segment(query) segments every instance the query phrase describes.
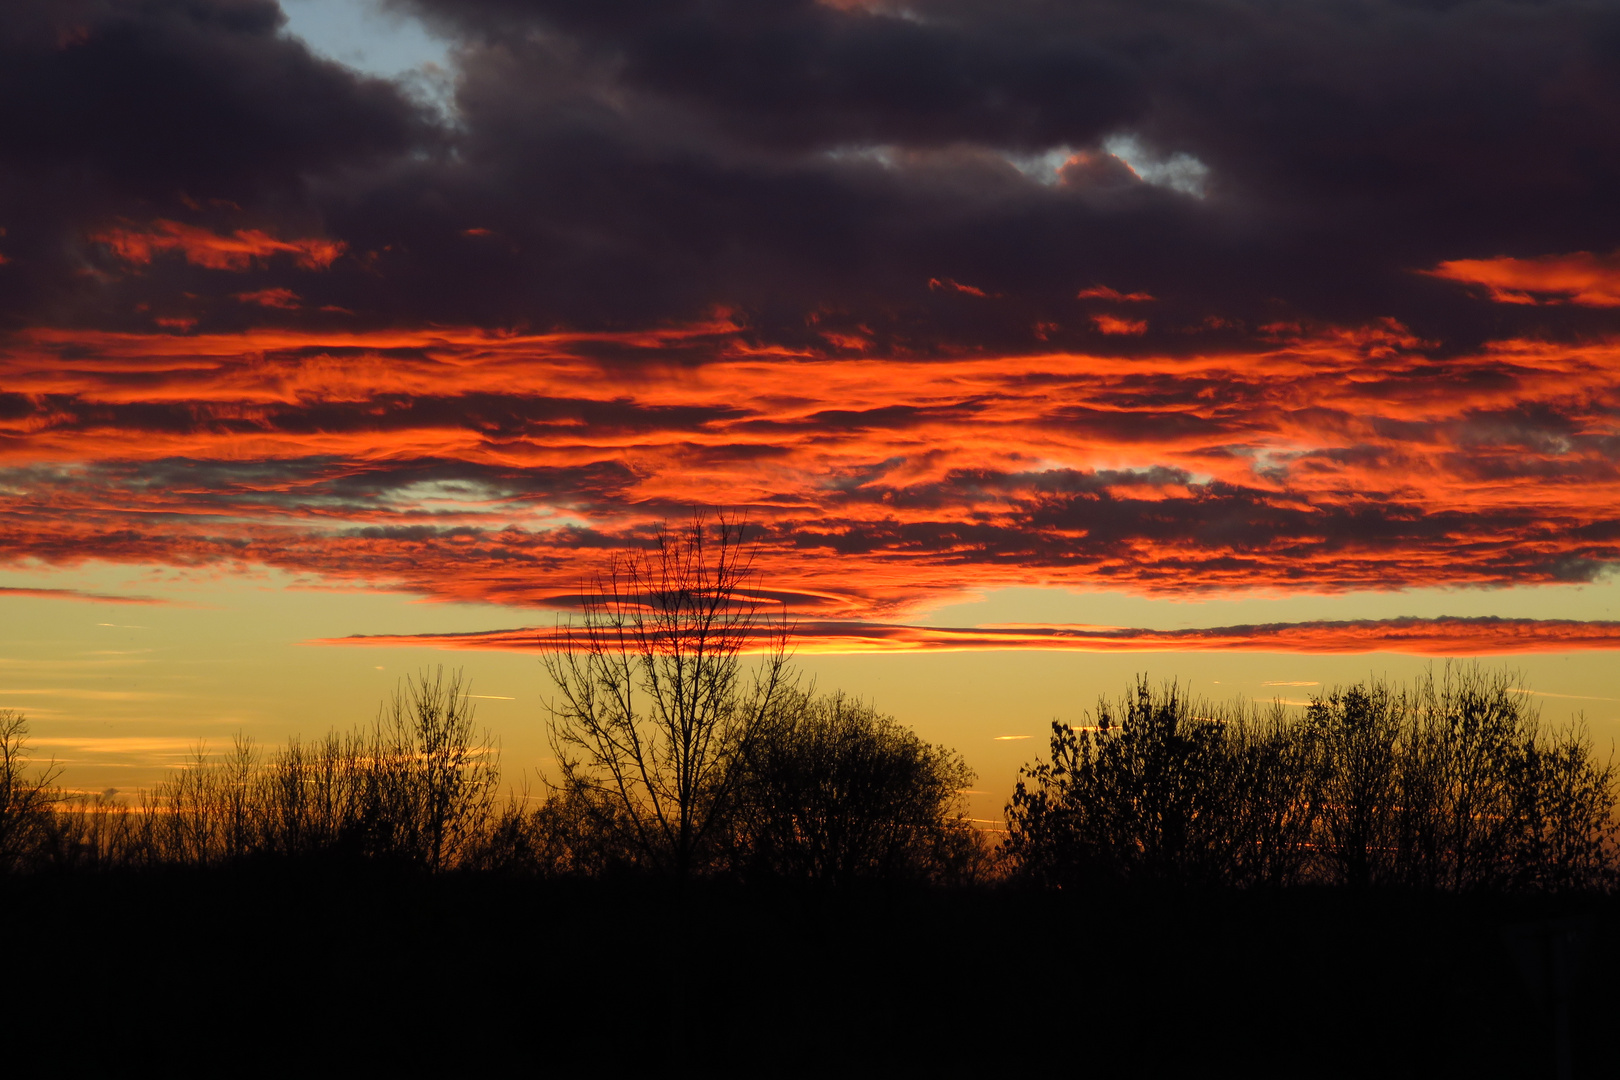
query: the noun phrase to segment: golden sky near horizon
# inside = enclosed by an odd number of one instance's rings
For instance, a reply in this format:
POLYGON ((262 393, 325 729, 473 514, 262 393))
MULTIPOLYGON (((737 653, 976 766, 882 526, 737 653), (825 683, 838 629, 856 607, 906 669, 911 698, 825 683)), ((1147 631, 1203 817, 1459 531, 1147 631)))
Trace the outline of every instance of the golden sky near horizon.
MULTIPOLYGON (((471 680, 480 721, 500 737, 507 784, 541 790, 535 773, 550 764, 543 727, 548 686, 535 651, 438 648, 395 644, 356 646, 311 644, 334 634, 480 631, 515 613, 497 605, 429 603, 392 593, 307 588, 273 572, 230 577, 160 568, 96 567, 26 577, 50 587, 166 599, 158 605, 10 594, 4 601, 10 616, 0 634, 0 706, 29 714, 36 755, 64 765, 63 784, 80 791, 117 790, 130 797, 204 746, 223 751, 240 732, 271 748, 284 738, 365 724, 400 677, 436 664, 463 668, 471 680)), ((1417 654, 1194 651, 971 650, 799 654, 795 665, 805 683, 855 694, 903 720, 927 739, 957 748, 980 775, 971 800, 974 817, 997 820, 1020 766, 1043 752, 1050 721, 1081 722, 1098 697, 1124 692, 1138 673, 1179 680, 1195 693, 1214 699, 1302 702, 1335 686, 1374 677, 1406 680, 1443 660, 1417 654)), ((1298 611, 1355 619, 1386 609, 1385 594, 1193 601, 1146 600, 1126 594, 1031 591, 989 595, 924 615, 918 622, 953 626, 1000 622, 1011 612, 1071 623, 1089 615, 1103 622, 1180 628, 1287 619, 1298 611)), ((1545 721, 1557 725, 1582 715, 1600 751, 1620 737, 1620 705, 1611 652, 1590 651, 1478 657, 1520 671, 1545 721)), ((1614 586, 1567 586, 1502 594, 1437 590, 1404 598, 1413 612, 1511 611, 1524 616, 1611 617, 1620 595, 1614 586)), ((0 587, 16 588, 20 575, 3 575, 0 587)))

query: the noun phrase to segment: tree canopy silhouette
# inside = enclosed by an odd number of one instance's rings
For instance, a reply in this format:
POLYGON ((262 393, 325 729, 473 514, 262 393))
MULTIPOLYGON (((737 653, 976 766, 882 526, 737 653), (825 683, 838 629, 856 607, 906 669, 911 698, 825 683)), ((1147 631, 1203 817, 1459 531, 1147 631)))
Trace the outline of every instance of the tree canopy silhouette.
POLYGON ((1254 886, 1323 883, 1361 889, 1378 884, 1422 889, 1562 892, 1613 887, 1617 836, 1615 764, 1597 758, 1582 724, 1549 730, 1509 673, 1449 664, 1440 677, 1427 673, 1407 688, 1376 679, 1314 697, 1301 718, 1239 702, 1221 706, 1193 700, 1175 683, 1154 689, 1144 677, 1119 702, 1100 701, 1092 725, 1076 728, 1054 722, 1048 760, 1024 767, 1008 809, 1007 855, 1016 875, 1048 886, 1119 882, 1254 886))
POLYGON ((770 876, 833 883, 857 880, 927 880, 972 872, 982 851, 965 813, 963 793, 976 779, 960 755, 942 746, 930 745, 889 716, 844 695, 791 694, 738 766, 743 770, 736 823, 740 860, 746 870, 770 876))

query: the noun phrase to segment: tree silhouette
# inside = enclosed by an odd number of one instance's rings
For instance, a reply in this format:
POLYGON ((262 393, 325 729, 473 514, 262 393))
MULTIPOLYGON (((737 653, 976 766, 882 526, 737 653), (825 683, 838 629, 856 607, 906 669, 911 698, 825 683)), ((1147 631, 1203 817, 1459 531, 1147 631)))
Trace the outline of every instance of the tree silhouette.
POLYGON ((976 778, 959 755, 941 746, 931 745, 869 705, 835 694, 823 697, 803 695, 775 713, 742 765, 737 826, 741 862, 748 871, 783 878, 837 883, 855 880, 936 879, 970 870, 979 851, 970 823, 966 820, 962 794, 976 778))
POLYGON ((16 869, 38 845, 44 831, 55 795, 54 782, 60 771, 54 764, 38 772, 32 770, 27 740, 28 723, 25 715, 18 710, 0 709, 0 872, 16 869))
POLYGON ((549 738, 562 775, 562 788, 575 792, 579 807, 607 807, 629 823, 635 847, 647 865, 680 878, 687 877, 718 840, 740 776, 734 764, 746 755, 770 715, 790 699, 785 619, 770 620, 766 600, 751 588, 753 549, 743 544, 742 525, 720 516, 712 525, 696 513, 688 526, 678 531, 660 528, 654 547, 615 558, 584 603, 583 618, 567 627, 563 646, 542 661, 558 693, 547 705, 549 738), (749 650, 760 651, 760 662, 747 673, 741 657, 749 650))
POLYGON ((1119 703, 1099 702, 1095 724, 1078 729, 1054 722, 1049 760, 1024 767, 1008 811, 1007 852, 1016 874, 1033 882, 1059 886, 1096 881, 1237 885, 1332 884, 1359 890, 1382 886, 1461 892, 1598 890, 1614 885, 1617 826, 1616 765, 1597 758, 1580 721, 1549 731, 1511 673, 1450 664, 1403 687, 1377 679, 1316 695, 1299 718, 1290 718, 1278 703, 1268 712, 1240 702, 1222 706, 1190 701, 1174 684, 1155 691, 1143 678, 1119 703))
POLYGON ((1233 832, 1242 809, 1231 795, 1228 724, 1242 718, 1213 715, 1210 705, 1194 701, 1174 682, 1155 690, 1144 677, 1118 701, 1099 700, 1094 724, 1078 730, 1054 721, 1049 761, 1024 768, 1008 809, 1008 853, 1023 876, 1051 885, 1125 880, 1196 883, 1229 879, 1247 838, 1233 832))

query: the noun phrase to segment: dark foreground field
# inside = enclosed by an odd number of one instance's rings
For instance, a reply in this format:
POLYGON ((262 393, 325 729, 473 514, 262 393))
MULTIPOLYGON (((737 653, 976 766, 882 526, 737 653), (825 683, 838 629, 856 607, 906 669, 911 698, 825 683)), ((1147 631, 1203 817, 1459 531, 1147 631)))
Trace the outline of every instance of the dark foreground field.
POLYGON ((1612 901, 1545 908, 1534 903, 1333 893, 1081 896, 1007 891, 816 891, 700 884, 683 890, 637 881, 542 882, 270 867, 193 872, 29 878, 1 882, 11 977, 6 980, 8 1043, 71 1075, 146 1066, 223 1075, 429 1070, 446 1075, 622 1069, 778 1073, 1014 1070, 1060 1065, 1065 1075, 1150 1076, 1227 1072, 1284 1076, 1555 1076, 1551 1018, 1534 1000, 1503 937, 1504 927, 1575 914, 1590 928, 1572 1004, 1576 1077, 1620 1072, 1615 1032, 1620 911, 1612 901))

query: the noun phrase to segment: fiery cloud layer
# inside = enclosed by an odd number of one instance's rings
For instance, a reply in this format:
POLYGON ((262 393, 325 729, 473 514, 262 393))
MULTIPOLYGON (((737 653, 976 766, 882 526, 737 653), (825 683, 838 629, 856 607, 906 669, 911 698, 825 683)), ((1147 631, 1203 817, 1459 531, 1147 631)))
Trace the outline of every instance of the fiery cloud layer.
MULTIPOLYGON (((882 647, 1148 647, 1146 631, 917 631, 888 621, 964 591, 1008 585, 1105 586, 1155 594, 1541 584, 1596 580, 1620 559, 1620 267, 1620 226, 1608 195, 1620 181, 1620 22, 1589 3, 1308 6, 1194 1, 1160 15, 1137 3, 927 0, 908 8, 786 0, 662 4, 409 0, 398 5, 453 41, 454 105, 445 116, 397 85, 321 60, 284 33, 271 0, 19 0, 0 18, 0 559, 17 568, 83 562, 271 566, 341 584, 523 605, 562 604, 616 552, 697 505, 734 508, 757 530, 763 581, 808 618, 858 620, 882 647)), ((1392 624, 1235 629, 1220 648, 1368 648, 1610 647, 1606 625, 1392 624)))
POLYGON ((693 505, 728 505, 746 513, 765 542, 765 577, 800 608, 874 616, 961 588, 1016 584, 1111 585, 1161 593, 1294 585, 1318 589, 1575 581, 1620 558, 1620 473, 1615 462, 1620 346, 1510 343, 1445 358, 1394 326, 1315 335, 1282 328, 1265 351, 1120 357, 1069 354, 911 359, 758 348, 735 324, 720 320, 677 330, 629 335, 494 335, 473 330, 172 336, 46 331, 21 334, 1 353, 8 556, 59 561, 92 557, 178 563, 237 559, 452 598, 539 604, 573 591, 610 550, 693 505))
POLYGON ((342 243, 312 238, 281 240, 256 229, 238 229, 230 236, 218 235, 206 229, 167 220, 158 220, 147 230, 116 226, 90 236, 92 242, 104 245, 126 263, 141 266, 149 265, 155 256, 171 251, 181 253, 190 264, 210 269, 241 272, 265 263, 271 256, 285 254, 292 256, 297 265, 305 269, 325 269, 345 250, 342 243))

